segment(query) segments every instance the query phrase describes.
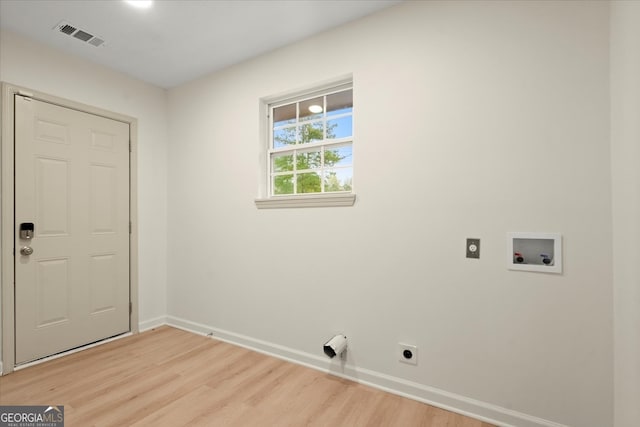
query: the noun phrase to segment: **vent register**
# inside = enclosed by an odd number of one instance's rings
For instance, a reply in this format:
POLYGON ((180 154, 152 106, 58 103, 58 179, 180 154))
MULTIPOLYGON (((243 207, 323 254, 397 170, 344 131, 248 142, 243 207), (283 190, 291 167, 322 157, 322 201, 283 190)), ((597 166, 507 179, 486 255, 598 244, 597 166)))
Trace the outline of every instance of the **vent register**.
POLYGON ((89 44, 95 47, 103 45, 105 41, 101 38, 85 31, 75 26, 68 23, 69 22, 62 21, 54 27, 54 29, 65 35, 71 36, 81 41, 89 44))

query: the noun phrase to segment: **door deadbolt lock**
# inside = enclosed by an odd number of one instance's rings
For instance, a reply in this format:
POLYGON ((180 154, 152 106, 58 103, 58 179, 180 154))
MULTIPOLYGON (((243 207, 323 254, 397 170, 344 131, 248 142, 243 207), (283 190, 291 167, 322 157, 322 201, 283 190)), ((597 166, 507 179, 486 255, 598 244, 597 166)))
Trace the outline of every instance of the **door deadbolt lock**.
POLYGON ((20 249, 20 253, 25 256, 29 256, 29 255, 33 254, 33 248, 29 246, 25 246, 20 249))
POLYGON ((20 226, 20 238, 22 239, 29 240, 33 238, 35 229, 34 223, 30 223, 29 222, 25 223, 21 223, 20 226))

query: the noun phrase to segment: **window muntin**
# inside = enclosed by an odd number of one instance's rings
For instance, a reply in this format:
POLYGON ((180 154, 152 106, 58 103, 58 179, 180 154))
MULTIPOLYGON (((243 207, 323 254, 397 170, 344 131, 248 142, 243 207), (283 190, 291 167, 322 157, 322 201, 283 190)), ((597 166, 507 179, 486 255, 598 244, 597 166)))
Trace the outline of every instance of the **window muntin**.
POLYGON ((294 101, 270 105, 270 140, 268 153, 269 157, 269 192, 271 196, 346 192, 352 192, 353 170, 352 156, 353 152, 353 88, 343 88, 308 97, 302 97, 294 101))

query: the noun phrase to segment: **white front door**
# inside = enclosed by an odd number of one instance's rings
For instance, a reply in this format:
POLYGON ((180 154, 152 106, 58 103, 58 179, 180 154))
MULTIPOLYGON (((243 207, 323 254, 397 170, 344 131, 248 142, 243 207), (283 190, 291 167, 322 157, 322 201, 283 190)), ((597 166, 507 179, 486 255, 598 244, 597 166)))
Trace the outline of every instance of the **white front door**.
POLYGON ((15 94, 15 361, 17 365, 127 332, 130 328, 129 237, 129 124, 15 94), (27 237, 29 229, 33 229, 32 238, 27 237))

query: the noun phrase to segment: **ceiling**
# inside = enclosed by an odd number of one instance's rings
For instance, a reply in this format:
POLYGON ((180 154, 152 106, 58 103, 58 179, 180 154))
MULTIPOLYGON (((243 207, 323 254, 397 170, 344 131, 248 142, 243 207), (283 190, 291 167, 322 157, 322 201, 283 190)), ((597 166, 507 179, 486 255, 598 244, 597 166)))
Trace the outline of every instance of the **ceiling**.
POLYGON ((122 72, 152 84, 165 88, 173 87, 188 81, 367 15, 395 4, 401 0, 155 0, 149 9, 136 9, 122 0, 0 0, 0 28, 21 34, 29 38, 122 72), (84 42, 61 32, 56 26, 63 21, 97 38, 84 42), (98 48, 89 43, 97 41, 105 41, 98 48))

